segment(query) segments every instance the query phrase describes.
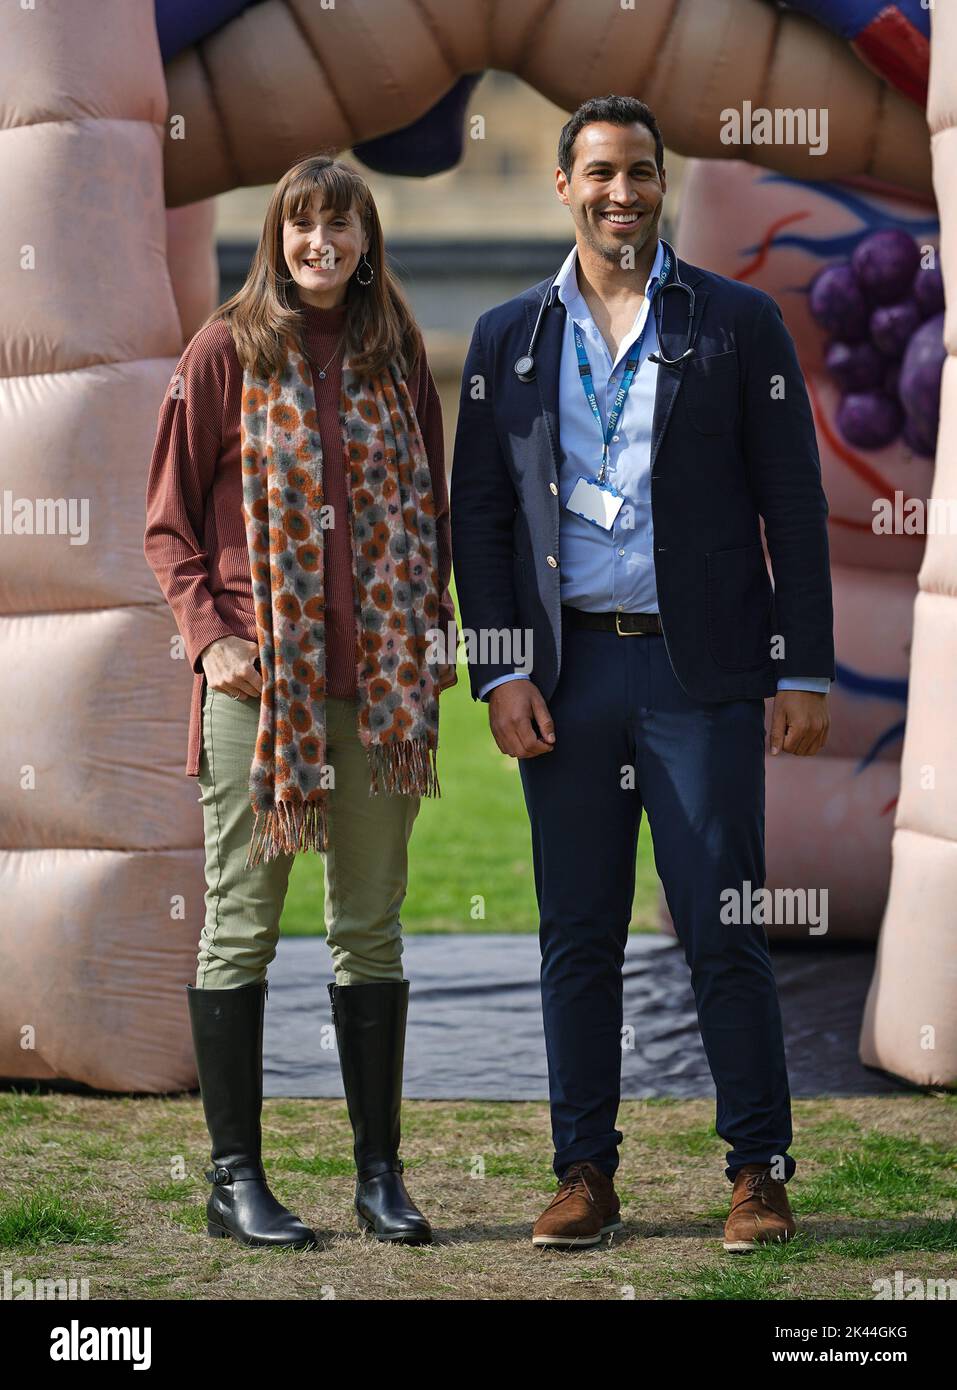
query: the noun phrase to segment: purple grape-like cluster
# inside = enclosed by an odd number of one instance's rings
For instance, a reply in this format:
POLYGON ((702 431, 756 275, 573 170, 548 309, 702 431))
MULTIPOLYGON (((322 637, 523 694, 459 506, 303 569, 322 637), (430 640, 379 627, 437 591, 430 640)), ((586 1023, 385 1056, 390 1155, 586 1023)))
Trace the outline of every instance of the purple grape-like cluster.
POLYGON ((842 395, 836 418, 839 430, 849 444, 866 449, 882 449, 902 435, 905 443, 918 455, 934 457, 939 415, 941 373, 945 354, 943 338, 944 308, 943 282, 940 268, 921 268, 919 246, 901 228, 871 232, 859 242, 848 261, 828 266, 817 275, 810 286, 809 304, 812 315, 831 338, 824 364, 842 395))

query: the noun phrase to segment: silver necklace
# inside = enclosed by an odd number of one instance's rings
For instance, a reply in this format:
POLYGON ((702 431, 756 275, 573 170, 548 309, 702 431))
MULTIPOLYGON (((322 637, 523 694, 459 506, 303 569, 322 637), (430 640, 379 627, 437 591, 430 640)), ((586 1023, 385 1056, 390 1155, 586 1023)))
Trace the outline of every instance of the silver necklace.
POLYGON ((333 353, 321 369, 318 370, 318 375, 319 379, 324 380, 326 376, 326 369, 338 352, 342 344, 343 339, 341 336, 333 352, 333 353))

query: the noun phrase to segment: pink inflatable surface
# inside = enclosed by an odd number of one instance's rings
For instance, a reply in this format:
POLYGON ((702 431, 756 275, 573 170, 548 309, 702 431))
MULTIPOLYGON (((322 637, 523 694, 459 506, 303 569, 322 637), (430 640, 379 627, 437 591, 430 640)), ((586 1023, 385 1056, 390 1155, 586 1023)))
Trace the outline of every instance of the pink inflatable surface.
POLYGON ((826 757, 774 760, 768 769, 769 882, 829 889, 832 935, 880 938, 878 965, 862 1031, 861 1058, 920 1084, 952 1085, 957 1077, 955 906, 957 899, 957 553, 952 535, 876 534, 872 525, 875 498, 956 496, 955 321, 947 310, 939 439, 925 456, 914 447, 918 424, 890 438, 890 422, 851 408, 824 359, 831 336, 811 311, 811 283, 822 270, 848 262, 860 238, 878 228, 902 229, 922 247, 939 247, 949 303, 957 297, 957 22, 953 5, 933 7, 928 114, 864 63, 843 38, 806 18, 753 0, 643 0, 639 13, 616 7, 598 27, 587 5, 453 6, 441 0, 361 0, 329 10, 317 0, 256 3, 164 67, 150 0, 47 0, 32 10, 6 5, 0 18, 0 98, 5 144, 0 190, 6 257, 0 259, 0 404, 7 444, 1 455, 0 632, 4 719, 0 740, 0 960, 0 1076, 69 1079, 116 1091, 172 1091, 197 1083, 184 1001, 204 909, 202 823, 194 785, 181 772, 191 676, 181 640, 142 553, 145 482, 160 401, 183 347, 215 303, 212 195, 231 188, 272 182, 304 149, 345 147, 415 122, 466 72, 512 70, 565 109, 600 91, 639 94, 657 113, 671 149, 692 157, 677 245, 684 256, 773 293, 798 343, 814 407, 829 505, 839 670, 826 757), (829 145, 817 158, 797 144, 726 146, 720 136, 722 110, 752 99, 773 107, 827 108, 829 145))

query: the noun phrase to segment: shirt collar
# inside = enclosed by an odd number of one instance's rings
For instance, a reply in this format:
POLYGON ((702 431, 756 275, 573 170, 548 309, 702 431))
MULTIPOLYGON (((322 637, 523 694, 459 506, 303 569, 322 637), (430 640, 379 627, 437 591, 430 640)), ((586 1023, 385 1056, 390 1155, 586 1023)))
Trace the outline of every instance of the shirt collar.
MULTIPOLYGON (((570 250, 557 275, 551 290, 549 303, 553 304, 557 296, 568 310, 573 300, 582 298, 577 279, 577 242, 570 250)), ((648 296, 650 286, 660 273, 664 258, 664 244, 659 235, 655 258, 645 288, 645 296, 648 296)))

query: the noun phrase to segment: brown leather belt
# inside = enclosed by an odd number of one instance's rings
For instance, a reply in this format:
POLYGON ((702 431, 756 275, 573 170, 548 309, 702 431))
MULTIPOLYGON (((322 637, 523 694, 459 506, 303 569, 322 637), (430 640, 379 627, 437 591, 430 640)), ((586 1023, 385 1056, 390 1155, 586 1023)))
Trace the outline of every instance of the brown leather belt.
POLYGON ((620 636, 662 634, 660 617, 658 613, 626 613, 618 611, 602 613, 590 612, 562 604, 562 612, 566 621, 572 626, 596 630, 616 632, 620 636))

